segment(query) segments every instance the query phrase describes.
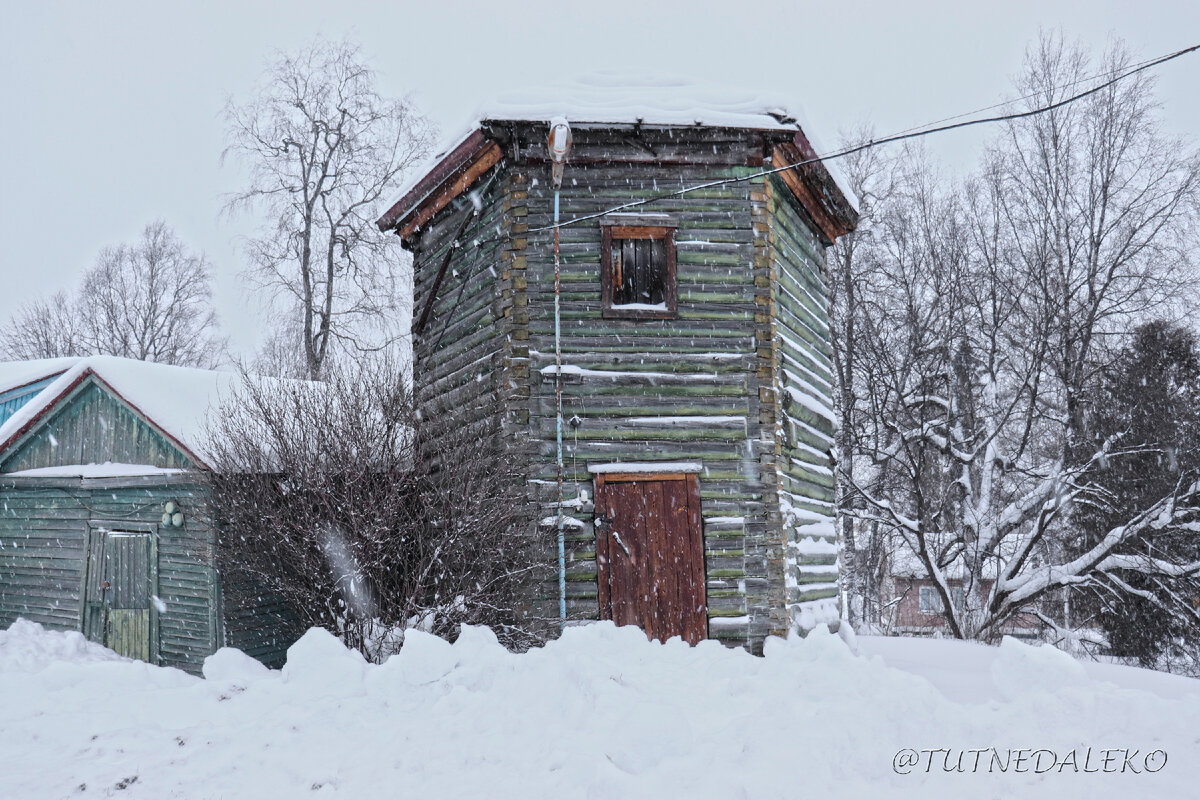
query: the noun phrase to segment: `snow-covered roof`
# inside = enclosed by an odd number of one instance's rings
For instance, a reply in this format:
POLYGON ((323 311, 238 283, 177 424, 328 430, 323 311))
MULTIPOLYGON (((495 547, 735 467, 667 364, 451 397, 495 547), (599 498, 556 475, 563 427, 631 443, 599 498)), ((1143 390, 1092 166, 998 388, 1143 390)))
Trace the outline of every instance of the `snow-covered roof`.
MULTIPOLYGON (((816 138, 797 104, 782 98, 708 82, 701 84, 685 78, 621 72, 599 72, 572 80, 517 91, 507 90, 484 102, 467 123, 452 132, 429 160, 415 168, 397 194, 405 199, 452 154, 464 148, 484 123, 502 121, 546 121, 563 118, 573 125, 638 123, 650 126, 697 126, 800 133, 818 154, 833 152, 816 138)), ((821 162, 856 213, 860 203, 836 162, 821 162)), ((394 207, 380 222, 400 215, 394 207)))
POLYGON ((475 115, 478 120, 550 120, 561 115, 571 123, 626 123, 638 121, 649 125, 702 126, 770 130, 799 130, 799 118, 783 98, 766 96, 739 88, 708 83, 700 84, 685 78, 617 72, 598 72, 570 81, 516 91, 505 91, 485 102, 475 115))
POLYGON ((205 439, 209 412, 234 393, 241 380, 239 373, 182 367, 108 356, 95 356, 39 361, 0 363, 0 392, 61 373, 0 426, 0 451, 7 448, 91 373, 188 452, 203 461, 206 453, 205 439))
POLYGON ((43 379, 52 375, 60 373, 75 365, 79 359, 70 357, 7 362, 0 362, 0 395, 43 379))
MULTIPOLYGON (((898 545, 889 556, 888 564, 890 573, 893 577, 923 579, 929 579, 927 571, 919 556, 905 545, 898 545)), ((965 578, 967 574, 964 561, 959 558, 942 568, 943 573, 948 580, 959 580, 965 578)), ((985 560, 983 571, 983 577, 987 579, 995 579, 997 572, 997 562, 995 558, 985 560)))
MULTIPOLYGON (((905 543, 897 541, 888 556, 888 567, 892 577, 917 578, 928 578, 927 571, 919 556, 905 543)), ((1013 559, 1026 540, 1022 535, 1012 534, 999 543, 996 554, 986 557, 983 563, 981 573, 983 578, 990 580, 996 579, 1001 566, 1006 566, 1013 559)), ((965 557, 961 554, 942 569, 943 574, 950 580, 964 579, 967 575, 965 557)))

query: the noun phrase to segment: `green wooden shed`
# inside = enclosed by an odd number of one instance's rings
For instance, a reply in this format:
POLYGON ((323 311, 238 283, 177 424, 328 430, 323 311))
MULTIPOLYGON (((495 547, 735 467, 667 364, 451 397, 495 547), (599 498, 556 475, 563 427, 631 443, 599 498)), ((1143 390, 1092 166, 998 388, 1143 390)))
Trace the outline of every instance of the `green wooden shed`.
POLYGON ((543 615, 569 625, 602 618, 642 626, 653 638, 713 639, 759 651, 766 636, 837 620, 838 573, 830 451, 834 431, 826 248, 856 225, 857 212, 793 115, 749 97, 692 103, 670 84, 656 87, 601 87, 503 103, 489 110, 420 175, 377 224, 399 236, 414 259, 414 376, 419 397, 471 413, 501 399, 504 436, 528 475, 529 494, 544 527, 563 530, 557 576, 536 599, 543 615), (549 137, 554 124, 568 124, 572 139, 556 198, 549 137), (563 429, 563 497, 558 497, 558 429, 563 429))
POLYGON ((281 664, 297 632, 285 607, 252 587, 228 586, 222 582, 222 558, 203 474, 206 414, 240 380, 236 374, 162 365, 109 357, 0 363, 0 627, 22 617, 56 629, 76 630, 126 656, 198 673, 204 658, 223 645, 236 647, 272 666, 281 664))

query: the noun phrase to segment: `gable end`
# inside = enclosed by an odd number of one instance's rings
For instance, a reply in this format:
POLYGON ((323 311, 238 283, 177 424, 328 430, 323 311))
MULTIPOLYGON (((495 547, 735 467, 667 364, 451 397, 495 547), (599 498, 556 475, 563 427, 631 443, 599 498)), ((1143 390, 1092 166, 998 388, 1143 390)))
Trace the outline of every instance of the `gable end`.
POLYGON ((0 472, 11 472, 37 468, 108 462, 138 464, 169 468, 192 468, 202 466, 200 459, 154 423, 90 369, 0 446, 0 472))

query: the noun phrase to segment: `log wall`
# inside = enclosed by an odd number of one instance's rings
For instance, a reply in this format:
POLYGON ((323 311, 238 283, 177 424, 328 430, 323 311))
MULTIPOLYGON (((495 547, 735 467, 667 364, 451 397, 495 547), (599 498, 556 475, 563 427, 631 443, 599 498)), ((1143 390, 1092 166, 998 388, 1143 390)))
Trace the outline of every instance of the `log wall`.
POLYGON ((777 409, 779 498, 784 552, 786 601, 789 618, 807 628, 818 622, 837 620, 838 572, 836 534, 834 524, 835 479, 829 454, 834 443, 835 414, 832 405, 832 375, 829 321, 829 297, 824 249, 802 211, 783 182, 772 176, 767 187, 769 216, 768 240, 772 266, 772 315, 777 409))
MULTIPOLYGON (((676 221, 678 312, 675 319, 603 319, 601 311, 601 227, 598 218, 560 228, 563 415, 579 424, 564 427, 568 618, 575 622, 599 617, 592 478, 587 466, 615 462, 700 462, 709 637, 758 651, 765 636, 788 631, 791 606, 836 596, 836 560, 826 553, 808 554, 801 542, 816 534, 825 548, 824 525, 833 506, 827 451, 832 423, 808 412, 829 405, 827 302, 823 289, 823 249, 797 207, 777 202, 779 187, 758 176, 770 147, 756 133, 711 129, 641 130, 635 126, 578 127, 559 200, 563 221, 720 178, 742 179, 630 210, 670 214, 676 221), (810 566, 820 566, 821 580, 800 588, 810 566)), ((428 327, 414 335, 414 376, 424 398, 452 395, 465 407, 495 388, 506 400, 505 416, 514 452, 527 460, 531 495, 545 529, 553 528, 556 509, 553 231, 553 195, 544 150, 544 128, 521 124, 486 128, 507 154, 477 222, 469 224, 464 240, 483 230, 497 241, 453 254, 428 327)), ((444 211, 416 238, 414 318, 419 318, 447 245, 471 206, 444 211)), ((542 614, 557 616, 558 585, 551 580, 536 599, 542 614)))

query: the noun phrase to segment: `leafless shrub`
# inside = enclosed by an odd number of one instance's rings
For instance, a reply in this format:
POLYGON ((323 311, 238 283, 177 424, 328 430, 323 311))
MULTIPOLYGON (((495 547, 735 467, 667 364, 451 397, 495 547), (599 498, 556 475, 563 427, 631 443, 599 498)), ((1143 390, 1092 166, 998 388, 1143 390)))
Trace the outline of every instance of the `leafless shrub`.
POLYGON ((539 576, 536 536, 522 479, 505 455, 494 413, 473 425, 462 425, 453 408, 420 415, 397 367, 361 364, 329 368, 324 382, 246 380, 236 398, 227 404, 212 431, 214 497, 222 523, 220 544, 234 581, 254 584, 285 598, 305 627, 325 627, 373 660, 381 660, 397 647, 407 626, 417 625, 452 638, 462 623, 488 624, 507 645, 522 648, 540 640, 540 621, 521 607, 539 576))

